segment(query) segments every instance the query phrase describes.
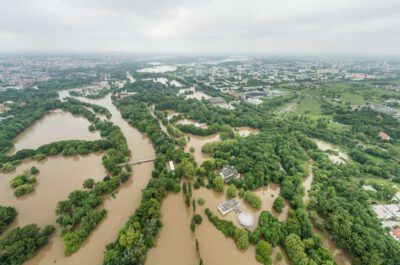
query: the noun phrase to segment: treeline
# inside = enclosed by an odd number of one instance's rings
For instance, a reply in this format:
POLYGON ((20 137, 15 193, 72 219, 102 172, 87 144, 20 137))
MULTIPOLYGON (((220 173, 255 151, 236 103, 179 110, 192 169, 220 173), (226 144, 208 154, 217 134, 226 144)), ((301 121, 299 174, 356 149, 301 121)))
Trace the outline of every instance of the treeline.
POLYGON ((65 247, 65 255, 70 255, 78 250, 83 241, 88 237, 90 233, 106 215, 106 209, 97 209, 100 204, 104 201, 106 195, 110 195, 124 182, 130 178, 131 170, 129 166, 121 166, 120 164, 127 160, 130 155, 126 140, 119 127, 114 125, 110 122, 106 121, 98 121, 96 124, 96 129, 100 130, 102 136, 106 138, 111 144, 112 148, 108 149, 102 159, 103 165, 111 176, 106 176, 103 180, 88 186, 85 184, 88 190, 71 192, 68 197, 68 200, 62 201, 58 203, 56 211, 57 217, 57 223, 62 226, 61 234, 65 247))
POLYGON ((250 232, 247 230, 240 228, 236 227, 231 221, 227 221, 219 218, 218 216, 214 214, 207 208, 206 207, 205 212, 205 213, 211 223, 215 226, 226 236, 232 238, 235 242, 236 246, 240 249, 245 250, 249 247, 250 243, 249 240, 249 236, 250 232))
POLYGON ((28 259, 34 256, 38 250, 48 242, 49 238, 55 230, 53 226, 49 225, 44 227, 42 230, 34 224, 30 224, 23 227, 18 227, 10 231, 0 238, 0 264, 5 265, 17 265, 21 264, 28 259))
MULTIPOLYGON (((309 137, 323 140, 341 147, 345 150, 349 150, 348 155, 359 164, 352 164, 356 169, 354 176, 370 176, 384 178, 388 179, 394 176, 394 180, 400 181, 400 166, 397 161, 400 155, 395 145, 388 143, 383 143, 381 139, 377 137, 377 133, 373 137, 369 137, 362 132, 356 132, 352 130, 336 130, 318 126, 319 122, 314 122, 306 117, 295 117, 288 121, 290 130, 295 131, 301 131, 309 137)), ((375 118, 370 117, 371 121, 375 120, 375 118)))
MULTIPOLYGON (((162 111, 167 110, 173 110, 180 113, 184 113, 186 118, 195 120, 201 123, 224 125, 229 125, 233 127, 249 126, 255 128, 263 128, 270 125, 273 117, 269 115, 259 115, 262 114, 266 114, 267 111, 264 112, 258 109, 257 110, 249 104, 240 104, 233 110, 228 110, 213 106, 207 102, 194 99, 183 100, 183 98, 176 95, 178 90, 174 88, 168 88, 160 84, 156 86, 154 82, 135 82, 127 87, 128 91, 140 92, 134 97, 139 101, 148 103, 150 105, 155 105, 156 110, 162 111), (153 83, 151 85, 145 83, 153 83)), ((223 92, 223 96, 231 97, 223 92)))
POLYGON ((96 113, 104 115, 108 118, 111 118, 111 113, 107 108, 94 104, 77 100, 77 99, 72 98, 68 98, 67 100, 67 104, 70 103, 75 105, 79 105, 87 107, 91 109, 96 113))
POLYGON ((194 135, 203 136, 209 136, 215 134, 220 131, 221 126, 214 124, 206 128, 202 128, 192 125, 185 125, 181 124, 176 126, 183 132, 186 133, 190 133, 194 135))
MULTIPOLYGON (((230 182, 242 188, 253 189, 259 186, 265 186, 271 180, 281 185, 281 196, 289 201, 292 208, 289 212, 287 222, 280 222, 268 212, 261 212, 258 226, 253 232, 247 231, 250 242, 257 245, 263 240, 272 246, 280 245, 284 247, 292 263, 296 265, 305 264, 335 264, 332 255, 323 246, 322 240, 313 234, 310 220, 303 201, 304 191, 303 183, 304 179, 309 173, 309 159, 299 142, 302 142, 305 146, 312 145, 304 135, 287 131, 272 129, 256 135, 252 135, 231 144, 225 144, 214 146, 212 156, 216 161, 220 160, 227 161, 245 175, 244 179, 230 182), (252 178, 250 184, 248 177, 252 178)), ((235 226, 214 216, 208 214, 211 222, 226 235, 235 239, 235 226)), ((209 162, 202 164, 206 167, 209 162)))
POLYGON ((42 156, 55 155, 63 152, 64 155, 86 154, 95 151, 103 150, 110 147, 110 143, 104 142, 104 140, 99 140, 92 143, 85 141, 63 141, 46 145, 36 150, 27 149, 21 150, 14 155, 9 157, 5 154, 13 147, 12 140, 14 138, 25 129, 33 124, 33 122, 41 118, 46 115, 48 111, 60 108, 75 115, 82 115, 92 123, 91 129, 96 130, 97 123, 101 121, 94 113, 86 108, 91 108, 94 112, 106 115, 108 118, 112 115, 107 109, 93 104, 80 102, 74 99, 70 99, 66 102, 61 102, 52 98, 58 94, 37 90, 33 90, 25 89, 27 95, 31 95, 28 99, 24 93, 7 90, 1 94, 6 96, 5 99, 15 100, 15 105, 8 114, 15 116, 4 122, 0 122, 0 170, 3 166, 6 171, 13 170, 15 164, 18 164, 18 160, 38 155, 42 156), (4 163, 8 164, 4 167, 4 163))
POLYGON ((400 139, 400 124, 399 120, 391 116, 385 114, 379 113, 371 109, 367 108, 363 108, 355 111, 340 109, 336 110, 336 115, 334 115, 334 121, 335 121, 352 126, 352 131, 357 132, 361 132, 373 139, 379 139, 377 134, 381 131, 385 132, 391 136, 395 140, 400 139))
POLYGON ((314 172, 315 176, 312 191, 312 199, 310 202, 310 209, 316 211, 326 221, 323 225, 326 229, 334 238, 338 245, 343 248, 353 256, 353 264, 358 265, 365 265, 380 264, 391 265, 400 264, 400 245, 394 240, 382 226, 379 220, 372 211, 368 196, 359 186, 352 182, 350 178, 355 175, 354 166, 350 164, 338 166, 331 163, 324 154, 316 149, 311 148, 309 152, 315 162, 315 168, 314 172))
POLYGON ((83 97, 91 99, 100 99, 106 96, 112 90, 109 88, 102 88, 102 89, 94 91, 88 90, 89 89, 85 89, 82 91, 71 91, 69 92, 71 96, 79 97, 83 97))
POLYGON ((172 160, 177 162, 188 159, 189 155, 185 153, 180 149, 176 149, 170 138, 162 131, 158 122, 148 111, 143 111, 146 107, 143 102, 137 101, 134 97, 130 97, 115 103, 121 112, 122 116, 133 126, 146 133, 152 141, 156 149, 156 153, 157 157, 154 163, 155 168, 152 174, 153 177, 147 186, 142 192, 142 198, 140 206, 130 218, 124 227, 119 233, 116 241, 108 245, 104 258, 103 264, 111 265, 112 264, 144 264, 147 256, 147 250, 156 245, 155 238, 161 227, 161 213, 160 204, 163 198, 170 192, 180 192, 180 187, 179 182, 180 174, 168 171, 166 165, 167 161, 172 160))
POLYGON ((13 147, 12 140, 14 138, 26 128, 33 124, 33 122, 43 117, 49 109, 47 105, 48 100, 57 96, 57 92, 37 91, 33 89, 24 89, 23 91, 17 90, 9 89, 6 91, 0 93, 0 103, 7 101, 11 101, 15 102, 11 106, 11 110, 4 114, 6 116, 11 115, 13 116, 5 121, 0 122, 0 164, 4 163, 6 153, 13 147))
POLYGON ((0 234, 5 230, 7 226, 13 222, 17 214, 16 210, 12 207, 8 207, 0 205, 0 234))
POLYGON ((90 84, 98 80, 98 77, 94 76, 90 76, 74 75, 69 77, 65 76, 56 78, 53 78, 47 81, 38 83, 36 85, 42 90, 57 90, 75 88, 90 84))

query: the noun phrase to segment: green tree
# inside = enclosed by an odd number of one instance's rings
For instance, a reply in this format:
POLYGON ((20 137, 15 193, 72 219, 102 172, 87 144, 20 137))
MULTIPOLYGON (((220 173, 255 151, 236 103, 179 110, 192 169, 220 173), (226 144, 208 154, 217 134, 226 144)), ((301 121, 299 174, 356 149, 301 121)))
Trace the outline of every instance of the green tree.
POLYGON ((35 167, 31 167, 30 172, 32 175, 35 175, 39 173, 40 171, 35 167))
POLYGON ((278 196, 275 200, 273 204, 273 209, 278 212, 281 213, 284 207, 284 198, 280 196, 278 196))
POLYGON ((243 229, 237 228, 235 231, 235 236, 234 234, 235 242, 236 244, 239 249, 243 249, 244 250, 248 248, 249 246, 249 240, 248 233, 247 231, 243 229))
POLYGON ((259 196, 258 196, 254 193, 250 191, 245 191, 243 197, 243 199, 253 207, 253 208, 260 209, 262 205, 262 202, 259 196))
POLYGON ((218 176, 214 178, 213 182, 214 186, 214 190, 221 193, 224 192, 224 179, 223 181, 222 177, 218 176))
POLYGON ((95 183, 95 181, 91 178, 87 179, 86 179, 83 184, 83 187, 87 189, 92 189, 94 187, 95 183))
POLYGON ((272 264, 271 257, 270 258, 271 252, 271 247, 269 243, 265 241, 261 240, 257 243, 256 248, 256 260, 261 263, 265 265, 269 265, 272 264))
POLYGON ((237 189, 235 185, 232 184, 228 186, 226 193, 228 197, 228 198, 232 198, 236 197, 237 191, 237 189))
POLYGON ((201 215, 197 214, 193 216, 193 219, 196 224, 199 225, 202 223, 202 219, 201 215))
POLYGON ((305 251, 305 247, 299 236, 295 234, 291 234, 286 237, 285 242, 285 248, 288 255, 293 265, 308 265, 309 263, 309 259, 305 251))

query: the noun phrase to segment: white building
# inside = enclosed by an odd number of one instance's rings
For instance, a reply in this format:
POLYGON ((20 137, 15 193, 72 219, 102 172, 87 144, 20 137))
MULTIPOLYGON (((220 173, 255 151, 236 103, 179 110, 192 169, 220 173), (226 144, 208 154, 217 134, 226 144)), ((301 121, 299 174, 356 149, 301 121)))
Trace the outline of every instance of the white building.
POLYGON ((219 212, 223 215, 225 215, 229 213, 239 207, 240 207, 240 204, 238 200, 234 198, 230 200, 219 204, 218 207, 219 212))

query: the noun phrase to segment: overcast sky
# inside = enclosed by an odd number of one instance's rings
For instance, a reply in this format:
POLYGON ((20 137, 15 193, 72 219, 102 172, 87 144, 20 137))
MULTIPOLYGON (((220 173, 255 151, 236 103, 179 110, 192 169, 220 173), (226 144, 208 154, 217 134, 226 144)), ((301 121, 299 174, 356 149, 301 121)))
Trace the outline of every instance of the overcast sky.
POLYGON ((131 52, 174 53, 233 53, 292 54, 400 54, 400 0, 169 0, 0 0, 0 52, 32 51, 41 52, 131 52))

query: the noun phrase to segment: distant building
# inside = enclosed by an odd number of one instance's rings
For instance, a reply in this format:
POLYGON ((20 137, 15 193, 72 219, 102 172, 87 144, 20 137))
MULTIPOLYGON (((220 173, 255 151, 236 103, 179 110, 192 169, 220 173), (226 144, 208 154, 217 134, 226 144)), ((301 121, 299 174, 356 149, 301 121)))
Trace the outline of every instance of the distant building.
POLYGON ((202 77, 203 75, 203 71, 201 67, 197 66, 195 66, 193 72, 194 70, 194 76, 197 77, 202 77))
POLYGON ((219 211, 222 215, 225 215, 229 213, 239 207, 240 207, 240 204, 238 200, 234 198, 230 200, 219 204, 217 207, 219 211))
POLYGON ((382 131, 378 133, 378 135, 381 139, 387 141, 385 140, 390 140, 391 138, 388 134, 382 131))
POLYGON ((209 98, 208 100, 211 104, 216 105, 222 104, 226 104, 225 98, 224 100, 222 97, 211 97, 213 98, 209 98))
POLYGON ((254 98, 248 98, 246 101, 251 104, 255 105, 259 105, 263 103, 264 102, 260 99, 254 98))
POLYGON ((400 228, 396 228, 392 230, 391 233, 392 237, 399 241, 400 241, 400 228))
POLYGON ((389 115, 395 115, 398 111, 395 109, 390 107, 379 105, 370 105, 369 108, 377 112, 389 115))
POLYGON ((225 182, 228 182, 234 179, 238 179, 240 176, 240 175, 234 166, 230 166, 228 165, 223 167, 220 173, 221 177, 223 178, 225 182))
POLYGON ((398 205, 394 204, 389 204, 387 205, 375 205, 374 204, 373 209, 377 216, 380 220, 386 220, 400 218, 400 208, 398 205))
POLYGON ((11 110, 12 109, 4 104, 0 104, 0 113, 2 113, 7 112, 11 110))

